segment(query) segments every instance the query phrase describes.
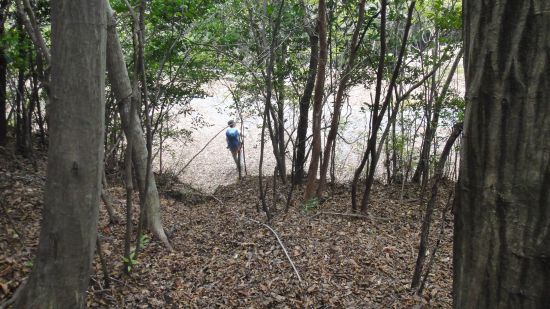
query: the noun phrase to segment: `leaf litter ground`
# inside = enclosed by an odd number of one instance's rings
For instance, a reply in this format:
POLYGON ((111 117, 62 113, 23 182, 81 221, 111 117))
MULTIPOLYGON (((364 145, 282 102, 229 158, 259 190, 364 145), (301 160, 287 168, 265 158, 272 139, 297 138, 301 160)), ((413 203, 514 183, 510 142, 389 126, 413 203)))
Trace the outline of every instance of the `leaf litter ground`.
MULTIPOLYGON (((94 263, 88 296, 88 306, 103 308, 392 308, 451 307, 452 265, 452 223, 444 222, 444 233, 434 266, 422 297, 416 296, 410 291, 410 282, 416 258, 423 203, 416 186, 405 185, 401 201, 401 186, 375 185, 368 219, 326 214, 321 212, 346 213, 349 209, 350 197, 346 186, 338 186, 332 190, 329 198, 316 208, 307 210, 300 199, 301 191, 297 188, 290 211, 284 214, 284 203, 280 201, 274 218, 266 223, 265 215, 256 211, 258 204, 258 178, 247 178, 239 183, 219 188, 213 195, 200 199, 172 198, 164 193, 162 199, 164 224, 174 248, 171 253, 154 239, 147 243, 138 258, 139 263, 128 276, 122 272, 124 223, 110 226, 103 205, 98 228, 109 270, 110 286, 106 286, 98 258, 94 263), (251 219, 269 224, 280 237, 304 282, 300 282, 275 237, 268 229, 251 219)), ((31 271, 34 251, 37 245, 43 193, 45 162, 38 161, 38 172, 24 159, 10 159, 4 154, 5 163, 0 168, 0 199, 3 203, 0 234, 0 304, 9 298, 31 271)), ((123 218, 124 190, 119 185, 109 189, 119 213, 123 218)), ((432 227, 432 244, 438 236, 441 224, 440 215, 436 215, 432 227)), ((285 201, 286 189, 282 188, 275 196, 285 201)), ((445 189, 442 197, 448 195, 450 189, 445 189)), ((441 198, 440 213, 445 198, 441 198)))

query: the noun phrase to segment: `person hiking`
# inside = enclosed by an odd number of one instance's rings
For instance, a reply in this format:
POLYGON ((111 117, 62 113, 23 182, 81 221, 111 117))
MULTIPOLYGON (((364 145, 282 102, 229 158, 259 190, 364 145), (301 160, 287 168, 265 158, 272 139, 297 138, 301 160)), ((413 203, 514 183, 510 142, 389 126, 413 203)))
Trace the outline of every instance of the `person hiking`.
POLYGON ((240 153, 241 147, 240 134, 239 130, 235 127, 236 125, 235 121, 229 119, 228 124, 229 128, 226 131, 226 135, 227 147, 230 151, 236 164, 239 175, 239 179, 241 179, 241 168, 240 159, 241 155, 240 153))

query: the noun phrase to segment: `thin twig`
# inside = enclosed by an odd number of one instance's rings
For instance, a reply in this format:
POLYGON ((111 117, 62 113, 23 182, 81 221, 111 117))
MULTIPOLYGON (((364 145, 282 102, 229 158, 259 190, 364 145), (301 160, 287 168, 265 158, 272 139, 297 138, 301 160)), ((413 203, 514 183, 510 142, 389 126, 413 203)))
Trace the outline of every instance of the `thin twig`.
POLYGON ((352 213, 346 213, 328 212, 318 212, 311 217, 313 218, 320 215, 324 215, 341 216, 352 217, 365 219, 369 219, 371 217, 364 215, 352 213))
MULTIPOLYGON (((232 213, 239 217, 239 218, 247 220, 261 225, 265 227, 271 231, 273 233, 284 252, 296 275, 300 283, 303 282, 301 277, 297 269, 288 252, 281 239, 275 230, 270 226, 262 222, 247 217, 243 215, 233 211, 229 211, 232 213)), ((220 205, 225 206, 223 202, 218 198, 213 195, 211 195, 220 205)))
POLYGON ((274 235, 277 239, 286 256, 294 271, 300 283, 302 281, 301 277, 297 269, 283 243, 276 231, 271 227, 268 225, 264 223, 244 216, 245 215, 240 215, 241 218, 254 222, 263 226, 269 229, 274 235))

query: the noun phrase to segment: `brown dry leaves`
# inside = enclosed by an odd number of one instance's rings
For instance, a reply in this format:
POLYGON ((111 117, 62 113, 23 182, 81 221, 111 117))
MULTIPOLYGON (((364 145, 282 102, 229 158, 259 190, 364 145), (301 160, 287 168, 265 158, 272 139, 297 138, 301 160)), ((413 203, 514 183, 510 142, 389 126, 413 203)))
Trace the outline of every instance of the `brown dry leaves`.
MULTIPOLYGON (((405 186, 404 203, 399 204, 400 186, 376 186, 369 212, 370 220, 330 215, 313 216, 316 211, 346 212, 349 207, 349 195, 345 187, 338 187, 330 198, 316 210, 305 212, 297 200, 287 215, 280 210, 269 225, 277 231, 304 281, 300 284, 276 239, 265 227, 242 218, 242 216, 265 222, 265 215, 256 213, 257 193, 257 179, 247 179, 241 183, 219 189, 214 195, 224 202, 223 207, 215 200, 196 205, 188 205, 169 199, 163 199, 163 221, 175 250, 172 254, 154 240, 147 244, 138 258, 139 263, 129 277, 121 273, 124 224, 110 226, 102 206, 99 228, 112 286, 106 287, 98 260, 93 264, 94 274, 91 279, 88 301, 89 307, 114 308, 157 308, 174 307, 197 308, 215 307, 224 308, 402 308, 422 306, 451 308, 451 282, 452 226, 446 222, 445 235, 423 297, 414 296, 409 289, 418 244, 422 206, 415 187, 405 186)), ((35 175, 30 170, 2 167, 0 171, 1 195, 18 229, 24 232, 23 246, 14 236, 4 215, 0 217, 0 303, 6 299, 29 273, 31 254, 37 242, 43 176, 35 175)), ((122 188, 110 188, 110 192, 122 215, 124 196, 122 188)), ((432 234, 438 234, 439 218, 437 214, 432 234)))

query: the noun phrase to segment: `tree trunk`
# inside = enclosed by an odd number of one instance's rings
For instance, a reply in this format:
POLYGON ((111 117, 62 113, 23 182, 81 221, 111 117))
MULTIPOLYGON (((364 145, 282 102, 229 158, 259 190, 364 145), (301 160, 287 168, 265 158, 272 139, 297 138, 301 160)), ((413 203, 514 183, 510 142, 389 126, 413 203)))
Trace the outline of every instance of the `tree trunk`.
MULTIPOLYGON (((6 114, 7 110, 6 105, 7 73, 7 62, 6 55, 4 50, 3 45, 0 45, 0 146, 6 145, 7 139, 7 121, 6 114)), ((9 1, 7 0, 2 0, 0 3, 0 15, 1 19, 0 24, 0 37, 4 37, 5 27, 5 16, 7 16, 7 8, 9 1)))
POLYGON ((300 111, 299 116, 299 120, 297 128, 296 149, 296 158, 294 170, 295 170, 294 183, 301 184, 304 176, 304 171, 306 148, 306 143, 309 115, 309 109, 312 95, 315 83, 315 79, 317 71, 317 66, 319 57, 318 36, 314 31, 311 31, 309 35, 310 51, 310 58, 308 71, 308 75, 304 89, 303 95, 300 99, 299 106, 300 111))
POLYGON ((319 38, 319 57, 316 80, 314 90, 314 102, 312 120, 312 132, 313 136, 312 145, 312 151, 309 169, 308 171, 306 187, 304 191, 304 197, 306 201, 315 195, 316 188, 315 183, 317 176, 321 151, 321 122, 325 80, 326 64, 328 56, 328 49, 326 19, 326 5, 325 0, 320 0, 318 7, 318 19, 317 26, 319 38))
POLYGON ((392 98, 392 93, 396 83, 397 77, 399 76, 402 63, 406 52, 406 48, 414 10, 416 1, 414 0, 409 4, 407 19, 400 50, 388 87, 385 99, 379 113, 376 117, 373 117, 373 125, 368 147, 370 147, 370 164, 365 185, 365 189, 362 200, 361 209, 362 213, 366 213, 371 191, 374 181, 375 172, 379 157, 379 153, 377 150, 377 139, 378 131, 382 122, 382 119, 387 109, 392 98))
POLYGON ((378 129, 376 126, 380 104, 382 89, 383 74, 385 65, 385 59, 387 43, 386 40, 386 20, 387 0, 381 0, 380 41, 380 48, 378 61, 375 96, 375 100, 371 114, 370 127, 371 129, 370 136, 367 143, 367 149, 363 155, 362 159, 359 166, 355 171, 351 189, 352 211, 356 211, 357 207, 356 197, 359 178, 369 158, 370 153, 375 150, 372 144, 372 137, 374 136, 375 143, 378 129))
POLYGON ((279 168, 279 172, 283 180, 283 184, 287 183, 286 182, 286 161, 285 132, 284 125, 285 121, 284 116, 285 91, 286 63, 286 52, 287 47, 283 40, 283 42, 280 47, 280 53, 276 59, 277 67, 277 72, 276 89, 278 94, 277 99, 277 128, 276 126, 277 133, 278 149, 279 149, 278 153, 280 157, 281 166, 279 168))
POLYGON ((411 285, 412 289, 417 289, 419 286, 426 255, 433 213, 436 205, 439 185, 443 177, 443 171, 449 154, 454 143, 461 133, 463 128, 463 123, 457 123, 453 128, 453 130, 444 147, 437 165, 431 191, 431 196, 426 207, 426 209, 421 229, 421 238, 419 246, 418 254, 414 272, 411 285))
POLYGON ((550 1, 465 0, 464 4, 465 72, 467 105, 462 146, 459 181, 455 203, 454 276, 454 308, 547 308, 550 301, 550 202, 550 93, 550 1))
POLYGON ((439 124, 439 119, 442 107, 454 75, 463 55, 463 48, 461 48, 458 53, 452 65, 445 82, 440 92, 436 97, 433 109, 432 119, 428 123, 427 128, 422 145, 420 159, 411 182, 419 183, 422 177, 422 180, 423 185, 427 181, 428 173, 427 173, 429 165, 429 151, 431 148, 433 139, 435 138, 437 129, 439 124))
POLYGON ((349 46, 349 54, 345 68, 339 83, 333 110, 330 129, 326 141, 325 148, 323 152, 323 158, 320 169, 320 178, 317 190, 317 196, 321 196, 325 189, 326 179, 329 164, 331 161, 331 155, 333 143, 335 144, 338 131, 338 127, 340 119, 341 110, 345 94, 357 54, 358 48, 359 35, 363 27, 365 15, 365 0, 361 0, 358 5, 358 20, 351 40, 349 46))
POLYGON ((16 88, 15 109, 15 126, 16 144, 16 148, 19 153, 24 153, 24 120, 23 113, 24 115, 23 107, 24 103, 25 81, 25 76, 23 68, 19 68, 18 73, 17 84, 16 88))
MULTIPOLYGON (((130 101, 133 93, 122 51, 115 26, 116 26, 112 9, 108 5, 107 9, 108 21, 107 50, 107 63, 108 75, 113 91, 118 102, 119 110, 124 131, 127 138, 131 138, 133 142, 133 151, 132 158, 138 182, 139 187, 143 189, 146 181, 147 165, 147 153, 146 143, 140 121, 137 111, 130 116, 130 101), (132 116, 134 125, 130 127, 130 120, 132 116)), ((163 228, 160 215, 160 201, 155 179, 152 173, 148 184, 145 205, 145 212, 146 214, 145 223, 154 235, 160 240, 169 248, 171 248, 163 228)))
POLYGON ((279 124, 278 117, 274 110, 272 102, 273 100, 273 92, 274 86, 273 77, 275 62, 275 54, 278 47, 278 34, 280 27, 283 7, 285 1, 281 0, 280 3, 276 20, 270 24, 272 29, 273 29, 272 38, 269 48, 269 56, 266 60, 266 71, 264 80, 266 85, 266 104, 268 113, 267 116, 267 126, 270 136, 274 156, 276 160, 277 168, 283 184, 286 184, 286 173, 284 149, 281 150, 279 140, 284 137, 278 135, 279 129, 278 131, 279 125, 284 126, 284 124, 279 124), (272 126, 271 119, 273 119, 273 124, 272 126))
POLYGON ((105 2, 101 0, 53 0, 51 4, 52 10, 52 99, 50 109, 50 140, 43 217, 38 248, 33 270, 16 303, 16 308, 84 308, 91 266, 95 247, 102 172, 104 127, 105 51, 106 34, 105 27, 105 2))

